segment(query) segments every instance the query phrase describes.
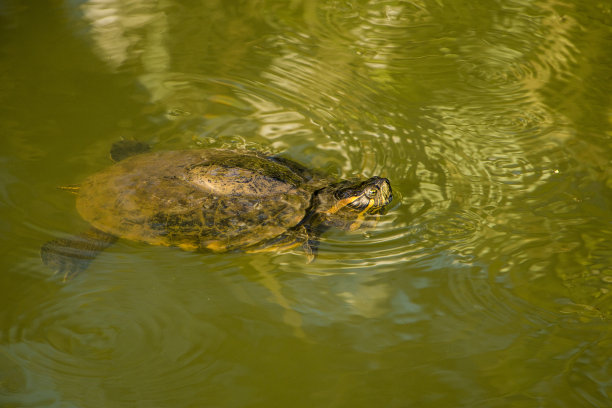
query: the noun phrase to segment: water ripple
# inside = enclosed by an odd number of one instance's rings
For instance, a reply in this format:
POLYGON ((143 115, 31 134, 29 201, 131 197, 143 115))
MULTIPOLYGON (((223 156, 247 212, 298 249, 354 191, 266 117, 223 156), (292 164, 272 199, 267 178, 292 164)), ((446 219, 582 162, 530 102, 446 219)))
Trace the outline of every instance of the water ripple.
MULTIPOLYGON (((12 316, 11 331, 2 343, 10 349, 14 359, 28 362, 29 370, 63 382, 61 388, 66 388, 86 377, 101 382, 102 387, 111 390, 121 390, 125 378, 139 378, 140 390, 147 390, 149 397, 162 401, 167 390, 193 389, 192 385, 204 374, 226 369, 207 356, 220 353, 223 342, 227 335, 223 330, 198 316, 184 304, 167 301, 165 290, 158 286, 147 286, 142 293, 135 293, 133 287, 127 291, 124 285, 132 278, 114 279, 114 285, 106 284, 94 275, 93 279, 74 281, 60 289, 62 296, 53 295, 57 290, 42 298, 38 309, 30 308, 19 315, 12 316), (116 370, 115 363, 121 361, 121 371, 116 370), (143 297, 150 299, 143 303, 143 297), (108 308, 109 302, 115 305, 108 308)), ((29 292, 40 292, 37 287, 29 292)))

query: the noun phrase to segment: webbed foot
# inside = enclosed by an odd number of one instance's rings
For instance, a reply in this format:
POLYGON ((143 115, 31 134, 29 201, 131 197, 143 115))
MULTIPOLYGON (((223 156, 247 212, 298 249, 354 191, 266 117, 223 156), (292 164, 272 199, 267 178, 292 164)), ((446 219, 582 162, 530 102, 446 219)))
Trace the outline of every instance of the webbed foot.
POLYGON ((47 242, 41 248, 41 258, 44 264, 56 272, 56 274, 62 274, 64 281, 71 279, 79 273, 85 270, 91 262, 100 252, 114 243, 118 239, 114 236, 92 228, 78 235, 63 239, 58 239, 47 242))

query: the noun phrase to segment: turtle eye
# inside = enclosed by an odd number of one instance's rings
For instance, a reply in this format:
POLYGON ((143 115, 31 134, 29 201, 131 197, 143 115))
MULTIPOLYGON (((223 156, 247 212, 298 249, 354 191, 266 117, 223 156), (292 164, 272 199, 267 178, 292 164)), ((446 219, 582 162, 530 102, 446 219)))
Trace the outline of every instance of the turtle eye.
POLYGON ((373 199, 377 194, 377 189, 375 188, 371 188, 367 189, 365 194, 369 199, 373 199))

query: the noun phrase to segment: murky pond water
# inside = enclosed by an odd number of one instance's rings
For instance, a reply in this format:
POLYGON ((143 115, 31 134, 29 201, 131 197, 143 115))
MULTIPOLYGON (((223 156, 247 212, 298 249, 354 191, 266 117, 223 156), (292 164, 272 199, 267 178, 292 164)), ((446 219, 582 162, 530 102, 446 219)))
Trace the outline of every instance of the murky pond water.
POLYGON ((162 2, 103 0, 28 2, 9 0, 0 4, 0 404, 4 407, 195 407, 207 406, 440 407, 602 407, 612 405, 612 61, 612 8, 607 2, 574 0, 502 1, 242 1, 162 2), (273 253, 197 253, 121 240, 103 253, 81 274, 65 284, 41 263, 38 250, 45 241, 83 231, 87 226, 75 210, 74 196, 56 188, 77 183, 111 164, 108 153, 113 142, 122 139, 145 141, 158 150, 210 147, 247 148, 287 157, 338 178, 381 176, 391 179, 395 200, 376 226, 352 231, 329 230, 322 238, 318 259, 310 264, 300 251, 273 253))

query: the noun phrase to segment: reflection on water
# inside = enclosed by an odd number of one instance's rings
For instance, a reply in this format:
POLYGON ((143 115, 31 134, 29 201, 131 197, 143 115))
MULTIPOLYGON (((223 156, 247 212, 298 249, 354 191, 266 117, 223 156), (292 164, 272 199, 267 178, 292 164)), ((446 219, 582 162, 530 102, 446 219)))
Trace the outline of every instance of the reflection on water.
POLYGON ((611 289, 612 195, 610 78, 611 8, 600 2, 551 1, 467 2, 413 1, 248 1, 239 3, 210 0, 198 3, 90 0, 46 6, 48 14, 8 1, 1 8, 4 68, 0 74, 2 143, 0 203, 3 257, 0 346, 0 400, 16 406, 190 406, 199 403, 222 406, 316 405, 331 406, 532 406, 548 400, 552 406, 609 406, 611 289), (55 236, 77 232, 86 227, 75 213, 73 199, 54 188, 74 183, 108 165, 107 150, 121 136, 151 142, 156 150, 202 147, 245 147, 283 155, 338 177, 382 175, 392 181, 395 200, 376 226, 352 232, 331 231, 323 237, 318 260, 309 265, 297 254, 196 254, 120 241, 92 264, 90 270, 67 285, 59 285, 40 264, 37 253, 40 244, 55 236))

